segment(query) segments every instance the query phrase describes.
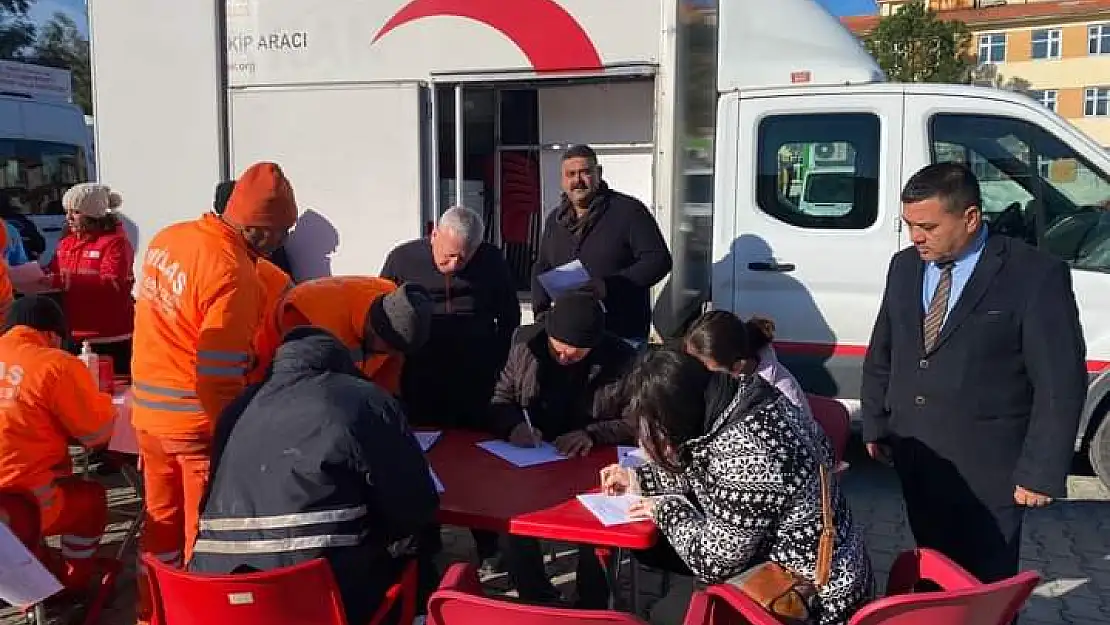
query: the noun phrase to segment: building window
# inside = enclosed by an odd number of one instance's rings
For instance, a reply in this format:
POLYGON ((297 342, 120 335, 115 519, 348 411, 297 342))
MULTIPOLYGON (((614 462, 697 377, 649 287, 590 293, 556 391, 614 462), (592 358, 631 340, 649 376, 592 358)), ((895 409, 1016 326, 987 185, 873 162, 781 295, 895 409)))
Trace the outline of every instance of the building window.
POLYGON ((1056 112, 1058 91, 1056 90, 1034 90, 1028 92, 1029 96, 1050 110, 1056 112))
POLYGON ((1090 55, 1110 54, 1110 24, 1093 25, 1088 27, 1089 51, 1090 55))
POLYGON ((1057 59, 1061 58, 1061 53, 1062 31, 1059 29, 1047 29, 1043 30, 1034 30, 1031 39, 1031 55, 1033 59, 1057 59))
POLYGON ((1093 87, 1085 89, 1084 100, 1084 115, 1090 117, 1094 116, 1099 117, 1110 115, 1110 88, 1104 87, 1093 87))
POLYGON ((980 34, 978 41, 978 60, 980 64, 991 63, 999 63, 1005 61, 1006 41, 1006 36, 1004 33, 980 34))
POLYGON ((758 150, 759 164, 756 184, 757 202, 762 211, 780 221, 800 228, 824 230, 867 229, 875 223, 878 213, 878 183, 880 147, 880 122, 877 116, 867 113, 781 114, 767 117, 760 124, 758 132, 758 150))

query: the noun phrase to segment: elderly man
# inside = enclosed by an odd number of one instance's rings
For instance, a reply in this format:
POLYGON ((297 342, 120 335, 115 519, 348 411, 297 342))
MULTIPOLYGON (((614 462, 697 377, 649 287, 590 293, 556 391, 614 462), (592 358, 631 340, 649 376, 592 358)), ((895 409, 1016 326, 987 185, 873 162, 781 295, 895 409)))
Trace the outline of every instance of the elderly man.
POLYGON ((650 289, 671 271, 672 259, 657 223, 652 215, 639 200, 611 189, 602 179, 602 169, 593 148, 577 144, 563 154, 561 169, 562 201, 547 219, 533 271, 532 287, 533 309, 537 315, 548 310, 559 293, 551 294, 542 286, 540 277, 551 270, 576 260, 581 262, 591 277, 590 286, 605 304, 607 329, 634 345, 643 344, 649 336, 651 317, 650 289))
POLYGON ((401 395, 413 423, 440 426, 478 426, 487 411, 495 380, 506 358, 513 333, 520 324, 520 308, 507 264, 498 248, 483 241, 484 223, 476 211, 463 207, 455 207, 446 211, 429 237, 402 244, 388 255, 381 275, 400 283, 418 284, 429 291, 434 304, 430 336, 426 344, 406 360, 402 380, 401 395))

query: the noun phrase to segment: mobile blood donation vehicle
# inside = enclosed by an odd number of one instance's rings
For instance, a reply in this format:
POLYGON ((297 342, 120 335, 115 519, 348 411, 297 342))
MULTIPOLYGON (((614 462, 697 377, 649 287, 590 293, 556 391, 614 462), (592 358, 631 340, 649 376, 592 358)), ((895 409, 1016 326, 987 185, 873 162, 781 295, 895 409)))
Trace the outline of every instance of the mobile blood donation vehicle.
POLYGON ((850 400, 858 397, 861 362, 880 301, 889 257, 910 242, 900 220, 899 190, 910 175, 932 161, 968 162, 984 182, 986 216, 994 228, 1063 257, 1071 266, 1088 344, 1090 394, 1077 447, 1087 449, 1105 481, 1110 471, 1110 294, 1110 157, 1099 145, 1045 107, 1013 92, 953 85, 889 83, 855 38, 813 0, 778 0, 771 4, 711 0, 241 0, 165 3, 89 0, 95 87, 98 163, 101 177, 127 194, 140 248, 165 224, 193 218, 210 206, 213 186, 261 158, 279 162, 293 181, 303 214, 288 245, 297 277, 376 272, 394 244, 422 235, 445 207, 461 202, 486 214, 490 240, 502 247, 524 291, 544 215, 559 202, 559 153, 574 142, 597 148, 607 182, 651 207, 672 247, 676 269, 660 295, 657 325, 697 312, 701 299, 745 316, 758 313, 776 320, 780 353, 810 391, 850 400), (818 190, 835 182, 831 203, 818 190))

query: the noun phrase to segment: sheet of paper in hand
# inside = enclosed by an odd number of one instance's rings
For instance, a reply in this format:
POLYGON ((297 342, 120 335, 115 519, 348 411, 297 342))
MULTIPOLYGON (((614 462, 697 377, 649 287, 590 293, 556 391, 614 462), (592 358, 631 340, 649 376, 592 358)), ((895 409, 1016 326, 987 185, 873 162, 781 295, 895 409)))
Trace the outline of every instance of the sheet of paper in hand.
POLYGON ((589 283, 591 278, 581 261, 577 259, 540 274, 537 278, 541 285, 553 300, 558 298, 562 294, 579 288, 589 283))
POLYGON ((631 468, 639 466, 648 462, 648 458, 643 450, 636 446, 618 446, 618 461, 621 467, 631 468))
POLYGON ((421 447, 422 451, 426 453, 437 441, 441 435, 441 431, 416 431, 414 435, 421 447))
POLYGON ((62 590, 62 585, 26 548, 10 530, 7 525, 0 523, 0 599, 13 606, 22 608, 38 603, 62 590))
POLYGON ((642 498, 638 496, 627 494, 614 496, 597 493, 590 493, 577 495, 578 501, 597 518, 600 523, 605 526, 610 526, 637 522, 645 519, 632 518, 629 514, 629 507, 642 498))
POLYGON ((552 444, 545 442, 536 447, 518 447, 506 441, 492 440, 478 443, 479 447, 518 467, 528 467, 558 461, 567 460, 566 456, 561 455, 552 444))

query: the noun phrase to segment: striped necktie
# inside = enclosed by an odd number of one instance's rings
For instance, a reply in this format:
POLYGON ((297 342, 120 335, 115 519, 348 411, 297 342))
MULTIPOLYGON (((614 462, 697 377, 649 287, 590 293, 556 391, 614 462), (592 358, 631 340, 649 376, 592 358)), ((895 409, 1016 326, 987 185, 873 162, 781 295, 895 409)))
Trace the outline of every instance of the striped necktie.
POLYGON ((923 326, 923 343, 926 352, 931 352, 935 346, 946 317, 952 284, 952 274, 954 263, 949 261, 936 264, 941 272, 940 278, 926 313, 923 326))

